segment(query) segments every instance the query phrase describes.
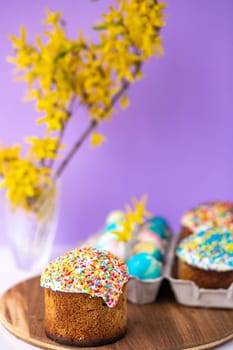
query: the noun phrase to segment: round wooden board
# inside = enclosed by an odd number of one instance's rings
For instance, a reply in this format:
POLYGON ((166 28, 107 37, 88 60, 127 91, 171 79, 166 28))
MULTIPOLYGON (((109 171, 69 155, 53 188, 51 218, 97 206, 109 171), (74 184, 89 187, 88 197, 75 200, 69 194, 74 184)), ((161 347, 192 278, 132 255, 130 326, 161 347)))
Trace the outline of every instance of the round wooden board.
MULTIPOLYGON (((154 303, 141 306, 132 304, 128 304, 128 331, 126 336, 121 340, 113 344, 97 348, 108 350, 112 349, 116 350, 129 349, 165 350, 192 349, 209 349, 219 345, 233 338, 233 310, 227 310, 205 309, 185 307, 176 303, 170 290, 168 283, 165 281, 162 286, 158 300, 154 303)), ((44 319, 44 309, 43 290, 39 285, 39 276, 22 282, 9 289, 3 296, 0 301, 0 320, 5 328, 17 337, 31 344, 45 349, 60 350, 74 349, 74 347, 60 345, 52 341, 45 336, 43 323, 44 319)))

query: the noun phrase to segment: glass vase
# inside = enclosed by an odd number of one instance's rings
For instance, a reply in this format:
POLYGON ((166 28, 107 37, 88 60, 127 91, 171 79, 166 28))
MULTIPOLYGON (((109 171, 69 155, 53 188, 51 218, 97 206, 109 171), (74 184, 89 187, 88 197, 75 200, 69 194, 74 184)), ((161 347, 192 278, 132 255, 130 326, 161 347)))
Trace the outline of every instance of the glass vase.
POLYGON ((28 211, 22 208, 12 209, 11 205, 7 199, 5 199, 5 204, 6 232, 8 243, 13 255, 17 268, 36 273, 40 273, 46 264, 49 262, 53 247, 58 221, 60 197, 60 184, 57 184, 52 190, 48 189, 40 200, 33 205, 33 210, 28 211))

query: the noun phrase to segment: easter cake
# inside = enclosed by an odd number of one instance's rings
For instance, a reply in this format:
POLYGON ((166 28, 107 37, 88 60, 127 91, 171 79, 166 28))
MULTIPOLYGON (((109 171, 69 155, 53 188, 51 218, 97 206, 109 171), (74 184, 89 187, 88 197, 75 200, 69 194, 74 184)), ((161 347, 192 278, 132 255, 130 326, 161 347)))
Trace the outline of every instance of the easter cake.
POLYGON ((198 232, 216 228, 221 229, 221 231, 226 231, 233 226, 233 203, 229 202, 219 201, 215 201, 213 202, 207 202, 200 205, 188 211, 182 216, 181 221, 181 233, 180 237, 183 239, 192 234, 198 232))
POLYGON ((41 276, 41 285, 44 289, 45 303, 45 332, 48 337, 62 344, 81 346, 97 346, 103 344, 111 343, 123 337, 127 329, 127 292, 128 272, 127 267, 122 260, 118 258, 109 252, 99 250, 89 247, 71 250, 64 255, 53 260, 44 270, 41 276))
POLYGON ((177 277, 182 280, 190 280, 196 283, 197 286, 201 288, 214 289, 223 288, 225 289, 229 287, 233 281, 233 232, 222 232, 218 230, 207 230, 191 235, 180 242, 176 250, 177 258, 177 277))

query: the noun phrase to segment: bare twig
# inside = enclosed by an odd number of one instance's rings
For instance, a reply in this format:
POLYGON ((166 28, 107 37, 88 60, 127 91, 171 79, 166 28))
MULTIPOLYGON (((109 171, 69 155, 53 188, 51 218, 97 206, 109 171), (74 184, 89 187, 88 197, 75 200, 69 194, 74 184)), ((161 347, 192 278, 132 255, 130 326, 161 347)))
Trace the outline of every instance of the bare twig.
POLYGON ((55 180, 59 177, 65 168, 66 166, 73 157, 76 152, 81 146, 86 139, 97 125, 97 121, 95 120, 93 120, 89 125, 80 138, 74 145, 70 151, 64 159, 56 171, 54 177, 55 180))

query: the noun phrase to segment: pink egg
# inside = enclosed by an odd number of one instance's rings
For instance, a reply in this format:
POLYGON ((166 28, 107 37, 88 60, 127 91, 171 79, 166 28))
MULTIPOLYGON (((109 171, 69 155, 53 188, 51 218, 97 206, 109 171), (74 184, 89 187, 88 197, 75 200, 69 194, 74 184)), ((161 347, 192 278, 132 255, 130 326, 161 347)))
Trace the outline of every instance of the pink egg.
POLYGON ((164 244, 161 238, 155 233, 149 230, 143 229, 144 230, 140 231, 137 237, 137 240, 141 242, 151 242, 155 243, 158 248, 162 250, 164 249, 164 244))
POLYGON ((114 254, 120 258, 125 261, 128 253, 126 243, 121 241, 117 240, 117 236, 111 233, 107 233, 102 235, 101 235, 96 245, 95 246, 97 249, 106 250, 114 254))

